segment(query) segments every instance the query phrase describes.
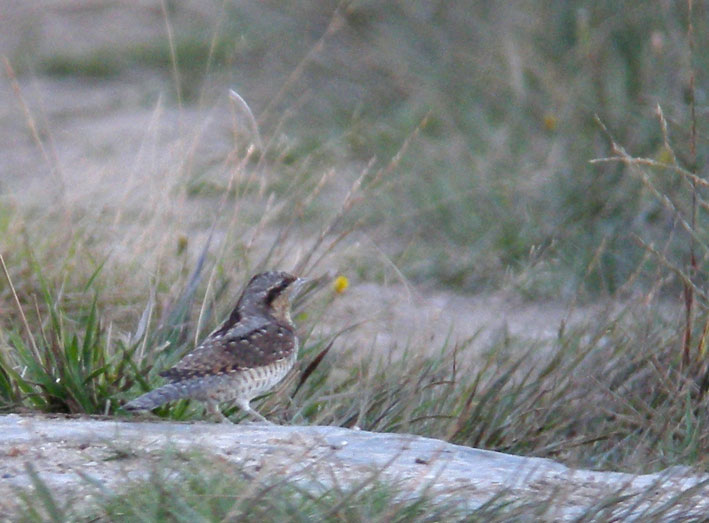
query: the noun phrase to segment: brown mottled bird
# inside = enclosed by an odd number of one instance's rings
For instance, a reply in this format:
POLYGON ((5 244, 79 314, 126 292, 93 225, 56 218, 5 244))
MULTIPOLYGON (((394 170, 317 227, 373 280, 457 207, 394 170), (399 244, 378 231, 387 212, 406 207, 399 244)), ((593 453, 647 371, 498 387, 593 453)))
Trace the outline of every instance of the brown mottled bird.
POLYGON ((271 271, 258 274, 251 279, 228 319, 196 348, 170 369, 160 374, 171 382, 126 403, 124 409, 134 411, 151 410, 167 402, 183 398, 188 398, 206 402, 208 411, 223 421, 228 421, 218 409, 218 402, 233 401, 244 411, 263 421, 269 421, 250 407, 250 401, 278 384, 292 368, 297 358, 298 342, 290 315, 291 300, 305 281, 288 273, 271 271))

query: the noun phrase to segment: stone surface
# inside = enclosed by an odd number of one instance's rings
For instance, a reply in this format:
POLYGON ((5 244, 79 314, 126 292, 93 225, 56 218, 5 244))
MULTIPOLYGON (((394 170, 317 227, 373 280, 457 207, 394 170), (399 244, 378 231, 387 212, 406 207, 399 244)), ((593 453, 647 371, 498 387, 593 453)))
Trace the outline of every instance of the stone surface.
POLYGON ((395 484, 406 495, 414 496, 425 489, 430 493, 458 501, 473 509, 503 490, 516 500, 526 501, 554 499, 553 508, 547 516, 556 520, 569 520, 582 514, 596 503, 618 492, 635 495, 618 508, 623 517, 637 516, 649 508, 658 508, 683 492, 687 495, 674 509, 681 513, 691 510, 698 516, 709 511, 709 480, 709 475, 698 475, 683 467, 676 467, 658 474, 639 475, 571 469, 548 459, 523 457, 453 445, 439 440, 410 435, 375 433, 323 426, 270 426, 258 424, 233 425, 204 423, 134 422, 100 419, 23 416, 13 414, 0 417, 0 511, 6 513, 16 501, 15 488, 31 486, 25 465, 30 462, 57 496, 80 500, 90 495, 94 488, 80 473, 111 490, 118 490, 129 480, 144 477, 163 454, 162 449, 198 450, 263 474, 285 474, 306 486, 353 485, 373 477, 395 484))

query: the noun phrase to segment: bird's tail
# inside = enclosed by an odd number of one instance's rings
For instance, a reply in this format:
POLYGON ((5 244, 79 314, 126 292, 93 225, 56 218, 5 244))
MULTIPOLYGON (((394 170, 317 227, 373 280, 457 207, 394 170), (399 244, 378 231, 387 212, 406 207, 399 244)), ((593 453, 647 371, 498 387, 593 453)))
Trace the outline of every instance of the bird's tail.
POLYGON ((186 381, 166 384, 139 397, 123 405, 123 409, 131 411, 140 411, 151 410, 167 402, 192 396, 197 388, 199 388, 199 383, 195 380, 188 380, 186 381))

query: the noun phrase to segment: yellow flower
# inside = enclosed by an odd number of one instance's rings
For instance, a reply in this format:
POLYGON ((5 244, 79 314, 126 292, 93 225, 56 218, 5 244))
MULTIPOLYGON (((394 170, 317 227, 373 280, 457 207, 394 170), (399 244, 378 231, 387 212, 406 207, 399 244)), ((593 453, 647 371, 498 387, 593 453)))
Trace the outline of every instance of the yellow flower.
POLYGON ((543 122, 544 128, 548 131, 553 131, 557 128, 558 122, 556 116, 548 112, 543 118, 543 122))
POLYGON ((675 163, 675 158, 673 152, 663 145, 656 154, 656 160, 660 163, 665 164, 669 164, 671 165, 675 163))
POLYGON ((188 237, 183 234, 180 234, 177 239, 177 255, 180 255, 184 253, 188 246, 188 237))
POLYGON ((336 277, 333 283, 333 288, 336 293, 340 294, 344 293, 349 286, 349 281, 347 277, 341 275, 336 277))

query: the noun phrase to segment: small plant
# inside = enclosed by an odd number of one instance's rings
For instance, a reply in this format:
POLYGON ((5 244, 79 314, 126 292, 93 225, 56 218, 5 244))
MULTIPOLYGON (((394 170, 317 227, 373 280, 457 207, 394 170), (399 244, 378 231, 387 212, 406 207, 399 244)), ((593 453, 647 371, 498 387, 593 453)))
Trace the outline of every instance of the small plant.
POLYGON ((62 300, 53 293, 37 264, 33 264, 41 288, 42 307, 36 306, 36 327, 30 326, 16 293, 3 259, 0 257, 5 275, 13 293, 26 330, 24 337, 21 332, 9 331, 7 338, 7 346, 0 354, 0 394, 6 407, 28 407, 49 412, 108 414, 115 403, 117 395, 131 387, 134 379, 129 365, 136 346, 129 348, 119 341, 111 340, 101 323, 95 297, 91 297, 87 289, 82 300, 83 306, 70 315, 62 309, 62 300), (32 332, 40 333, 39 339, 32 332))

